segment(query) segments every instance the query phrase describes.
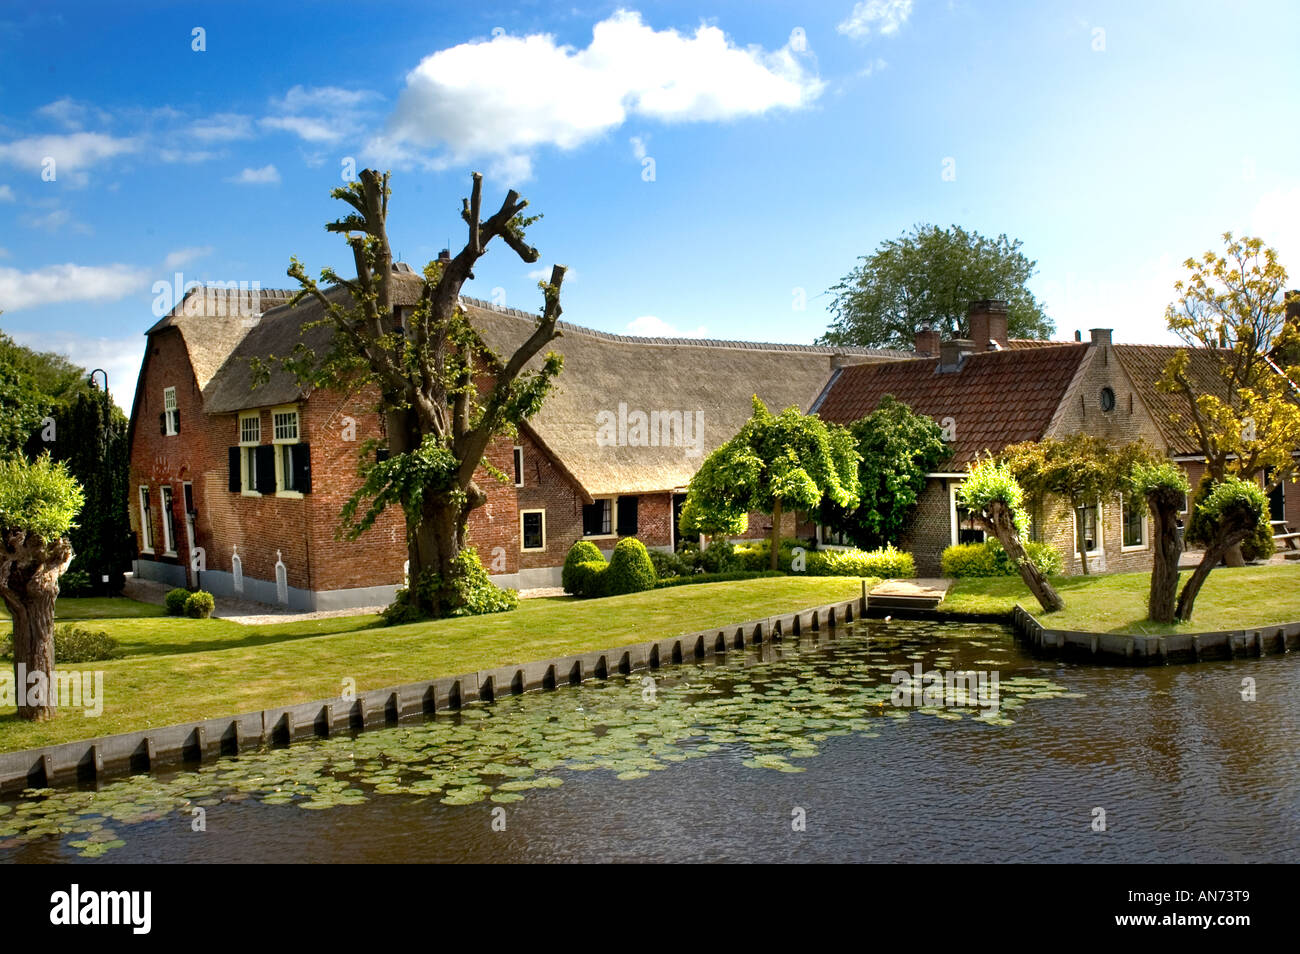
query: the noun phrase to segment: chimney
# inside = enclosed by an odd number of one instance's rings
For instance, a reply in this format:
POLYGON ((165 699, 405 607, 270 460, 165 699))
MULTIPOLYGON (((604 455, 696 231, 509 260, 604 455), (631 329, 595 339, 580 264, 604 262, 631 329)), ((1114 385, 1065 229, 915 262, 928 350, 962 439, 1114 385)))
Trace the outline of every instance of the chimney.
POLYGON ((924 322, 916 332, 914 342, 914 350, 917 356, 935 356, 939 354, 941 337, 939 332, 931 327, 930 322, 924 322))
POLYGON ((1106 328, 1096 328, 1090 329, 1091 341, 1091 345, 1094 347, 1111 346, 1112 342, 1112 329, 1106 328))
POLYGON ((968 314, 968 321, 971 338, 976 352, 1003 350, 1009 348, 1007 304, 1005 300, 985 299, 970 302, 968 314))
POLYGON ((940 357, 938 371, 944 373, 959 371, 966 357, 976 350, 974 343, 968 339, 950 339, 940 343, 940 357))
POLYGON ((437 261, 440 263, 447 263, 451 261, 451 257, 449 249, 442 249, 439 253, 437 261))

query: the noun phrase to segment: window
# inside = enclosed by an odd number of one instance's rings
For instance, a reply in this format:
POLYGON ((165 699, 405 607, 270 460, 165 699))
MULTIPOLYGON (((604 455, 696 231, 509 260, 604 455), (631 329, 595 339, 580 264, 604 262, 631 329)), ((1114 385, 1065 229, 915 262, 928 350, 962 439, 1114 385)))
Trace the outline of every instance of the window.
POLYGON ((521 549, 525 551, 539 551, 545 549, 545 510, 529 510, 520 512, 521 532, 521 549))
POLYGON ((1082 518, 1082 529, 1085 547, 1088 553, 1095 553, 1101 549, 1100 526, 1100 503, 1087 505, 1075 512, 1075 546, 1078 547, 1078 520, 1082 518))
POLYGON ((1145 548, 1145 527, 1146 523, 1145 514, 1140 511, 1126 500, 1121 500, 1122 528, 1122 547, 1128 549, 1145 548))
POLYGON ((162 513, 162 523, 164 539, 164 555, 176 556, 176 543, 173 506, 173 491, 171 485, 163 485, 160 490, 160 497, 162 513))
POLYGON ((261 486, 265 485, 265 475, 259 480, 258 467, 259 461, 264 460, 264 456, 258 452, 261 441, 261 414, 255 411, 239 415, 239 427, 241 492, 247 495, 258 495, 261 486))
POLYGON ((1109 412, 1114 410, 1116 405, 1116 396, 1114 390, 1108 386, 1102 388, 1100 394, 1100 407, 1103 412, 1109 412))
POLYGON ((309 446, 300 441, 300 423, 297 407, 272 409, 275 482, 275 493, 284 496, 298 496, 310 490, 310 459, 309 446))
POLYGON ((818 525, 818 539, 821 544, 825 546, 853 546, 852 542, 847 533, 841 530, 835 530, 830 527, 823 525, 818 525))
POLYGON ((149 491, 147 486, 139 486, 139 500, 141 524, 141 552, 154 553, 153 532, 149 491))
POLYGON ((162 417, 162 433, 167 436, 173 436, 179 433, 179 412, 177 403, 175 387, 164 388, 164 411, 162 417))
POLYGON ((518 487, 522 487, 524 483, 523 472, 523 451, 522 447, 514 446, 513 452, 514 486, 518 487))
POLYGON ((958 483, 953 483, 950 487, 950 512, 952 520, 952 534, 951 539, 953 544, 983 543, 985 539, 985 533, 973 515, 965 508, 958 505, 957 496, 958 483))
POLYGON ((584 537, 612 535, 611 518, 611 501, 607 499, 598 499, 592 503, 583 506, 583 533, 584 537))
POLYGON ((616 532, 621 536, 635 536, 638 531, 638 520, 639 498, 635 496, 620 496, 617 502, 617 513, 616 532))

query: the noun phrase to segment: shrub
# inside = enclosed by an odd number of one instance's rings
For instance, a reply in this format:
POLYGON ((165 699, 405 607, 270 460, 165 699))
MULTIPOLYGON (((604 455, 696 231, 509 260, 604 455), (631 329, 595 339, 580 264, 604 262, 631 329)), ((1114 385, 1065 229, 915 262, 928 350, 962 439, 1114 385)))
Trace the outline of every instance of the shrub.
MULTIPOLYGON (((769 539, 753 542, 735 546, 734 551, 740 569, 751 571, 769 570, 771 546, 769 539)), ((778 569, 789 571, 793 556, 793 547, 802 545, 808 550, 808 544, 792 539, 782 539, 780 546, 778 560, 778 569)))
POLYGON ((169 615, 176 616, 184 615, 186 611, 186 604, 190 596, 189 591, 184 588, 178 588, 171 589, 166 595, 164 602, 169 615))
POLYGON ((604 589, 605 579, 608 566, 603 558, 596 560, 592 560, 577 564, 571 569, 570 581, 572 585, 567 589, 572 595, 582 598, 591 598, 606 595, 604 589))
POLYGON ((887 578, 910 578, 916 575, 914 559, 911 554, 889 545, 871 552, 853 549, 812 551, 806 555, 806 574, 813 576, 845 576, 887 578))
POLYGON ((655 569, 644 543, 635 538, 627 538, 619 541, 615 548, 609 564, 604 573, 602 589, 606 595, 619 595, 644 591, 653 588, 657 579, 655 569))
POLYGON ((192 618, 207 618, 211 616, 215 607, 214 597, 208 592, 200 590, 188 595, 184 605, 185 614, 192 618))
POLYGON ((582 563, 598 561, 604 564, 604 556, 595 544, 587 540, 579 540, 572 545, 567 554, 562 571, 562 585, 565 591, 579 596, 572 587, 572 576, 573 568, 582 563))
POLYGON ((660 581, 693 573, 693 569, 676 553, 669 553, 659 550, 650 550, 649 554, 657 575, 660 581))
POLYGON ((66 571, 59 579, 59 596, 74 597, 82 597, 94 595, 89 573, 79 569, 66 571))
MULTIPOLYGON (((983 577, 1016 576, 1019 572, 999 542, 992 537, 983 543, 954 545, 945 549, 941 556, 941 573, 946 577, 983 577)), ((1027 557, 1044 576, 1058 575, 1063 565, 1060 552, 1049 544, 1032 541, 1024 543, 1027 557)))
MULTIPOLYGON (((118 642, 105 632, 82 629, 74 625, 62 625, 55 628, 54 634, 55 662, 68 664, 109 660, 120 655, 118 642)), ((0 643, 0 656, 11 658, 13 654, 12 636, 7 636, 0 643)))
POLYGON ((710 543, 700 556, 700 565, 706 573, 726 573, 741 569, 741 563, 736 554, 736 547, 730 540, 723 538, 710 543))
MULTIPOLYGON (((445 614, 451 617, 478 615, 512 610, 518 607, 518 591, 498 587, 491 581, 476 552, 472 547, 466 547, 454 558, 461 570, 454 584, 455 607, 445 614)), ((412 600, 413 588, 398 588, 393 602, 380 613, 385 625, 399 625, 420 621, 430 617, 412 600)), ((425 570, 414 583, 414 591, 430 602, 435 602, 441 585, 440 574, 425 570)))

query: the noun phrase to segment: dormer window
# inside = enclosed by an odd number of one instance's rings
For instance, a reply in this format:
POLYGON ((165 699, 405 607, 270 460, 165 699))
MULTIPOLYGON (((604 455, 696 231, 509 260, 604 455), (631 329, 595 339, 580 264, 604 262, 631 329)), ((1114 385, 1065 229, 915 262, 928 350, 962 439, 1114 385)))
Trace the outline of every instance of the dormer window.
POLYGON ((179 413, 175 387, 164 388, 163 402, 164 410, 160 417, 160 432, 165 436, 173 436, 179 434, 179 413))

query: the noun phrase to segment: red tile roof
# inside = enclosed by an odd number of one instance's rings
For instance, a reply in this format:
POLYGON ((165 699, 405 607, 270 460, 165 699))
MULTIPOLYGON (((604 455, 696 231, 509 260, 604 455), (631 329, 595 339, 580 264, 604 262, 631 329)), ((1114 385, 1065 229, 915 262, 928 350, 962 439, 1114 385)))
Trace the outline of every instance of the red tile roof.
POLYGON ((1042 438, 1088 346, 1081 343, 1059 343, 1055 345, 970 354, 958 370, 940 373, 936 357, 844 367, 829 385, 815 409, 823 419, 845 425, 873 411, 886 395, 893 395, 916 411, 944 424, 944 418, 952 418, 954 439, 951 445, 953 454, 945 469, 961 470, 983 452, 997 452, 1009 444, 1042 438))
POLYGON ((1180 393, 1162 391, 1155 386, 1168 362, 1178 351, 1187 351, 1189 355, 1188 375, 1199 393, 1212 394, 1229 403, 1232 397, 1220 372, 1221 364, 1214 351, 1183 346, 1127 345, 1114 345, 1115 353, 1138 393, 1150 411, 1173 455, 1193 455, 1201 453, 1200 442, 1187 432, 1191 422, 1190 409, 1187 399, 1180 393), (1172 419, 1176 416, 1182 419, 1177 423, 1172 419))

